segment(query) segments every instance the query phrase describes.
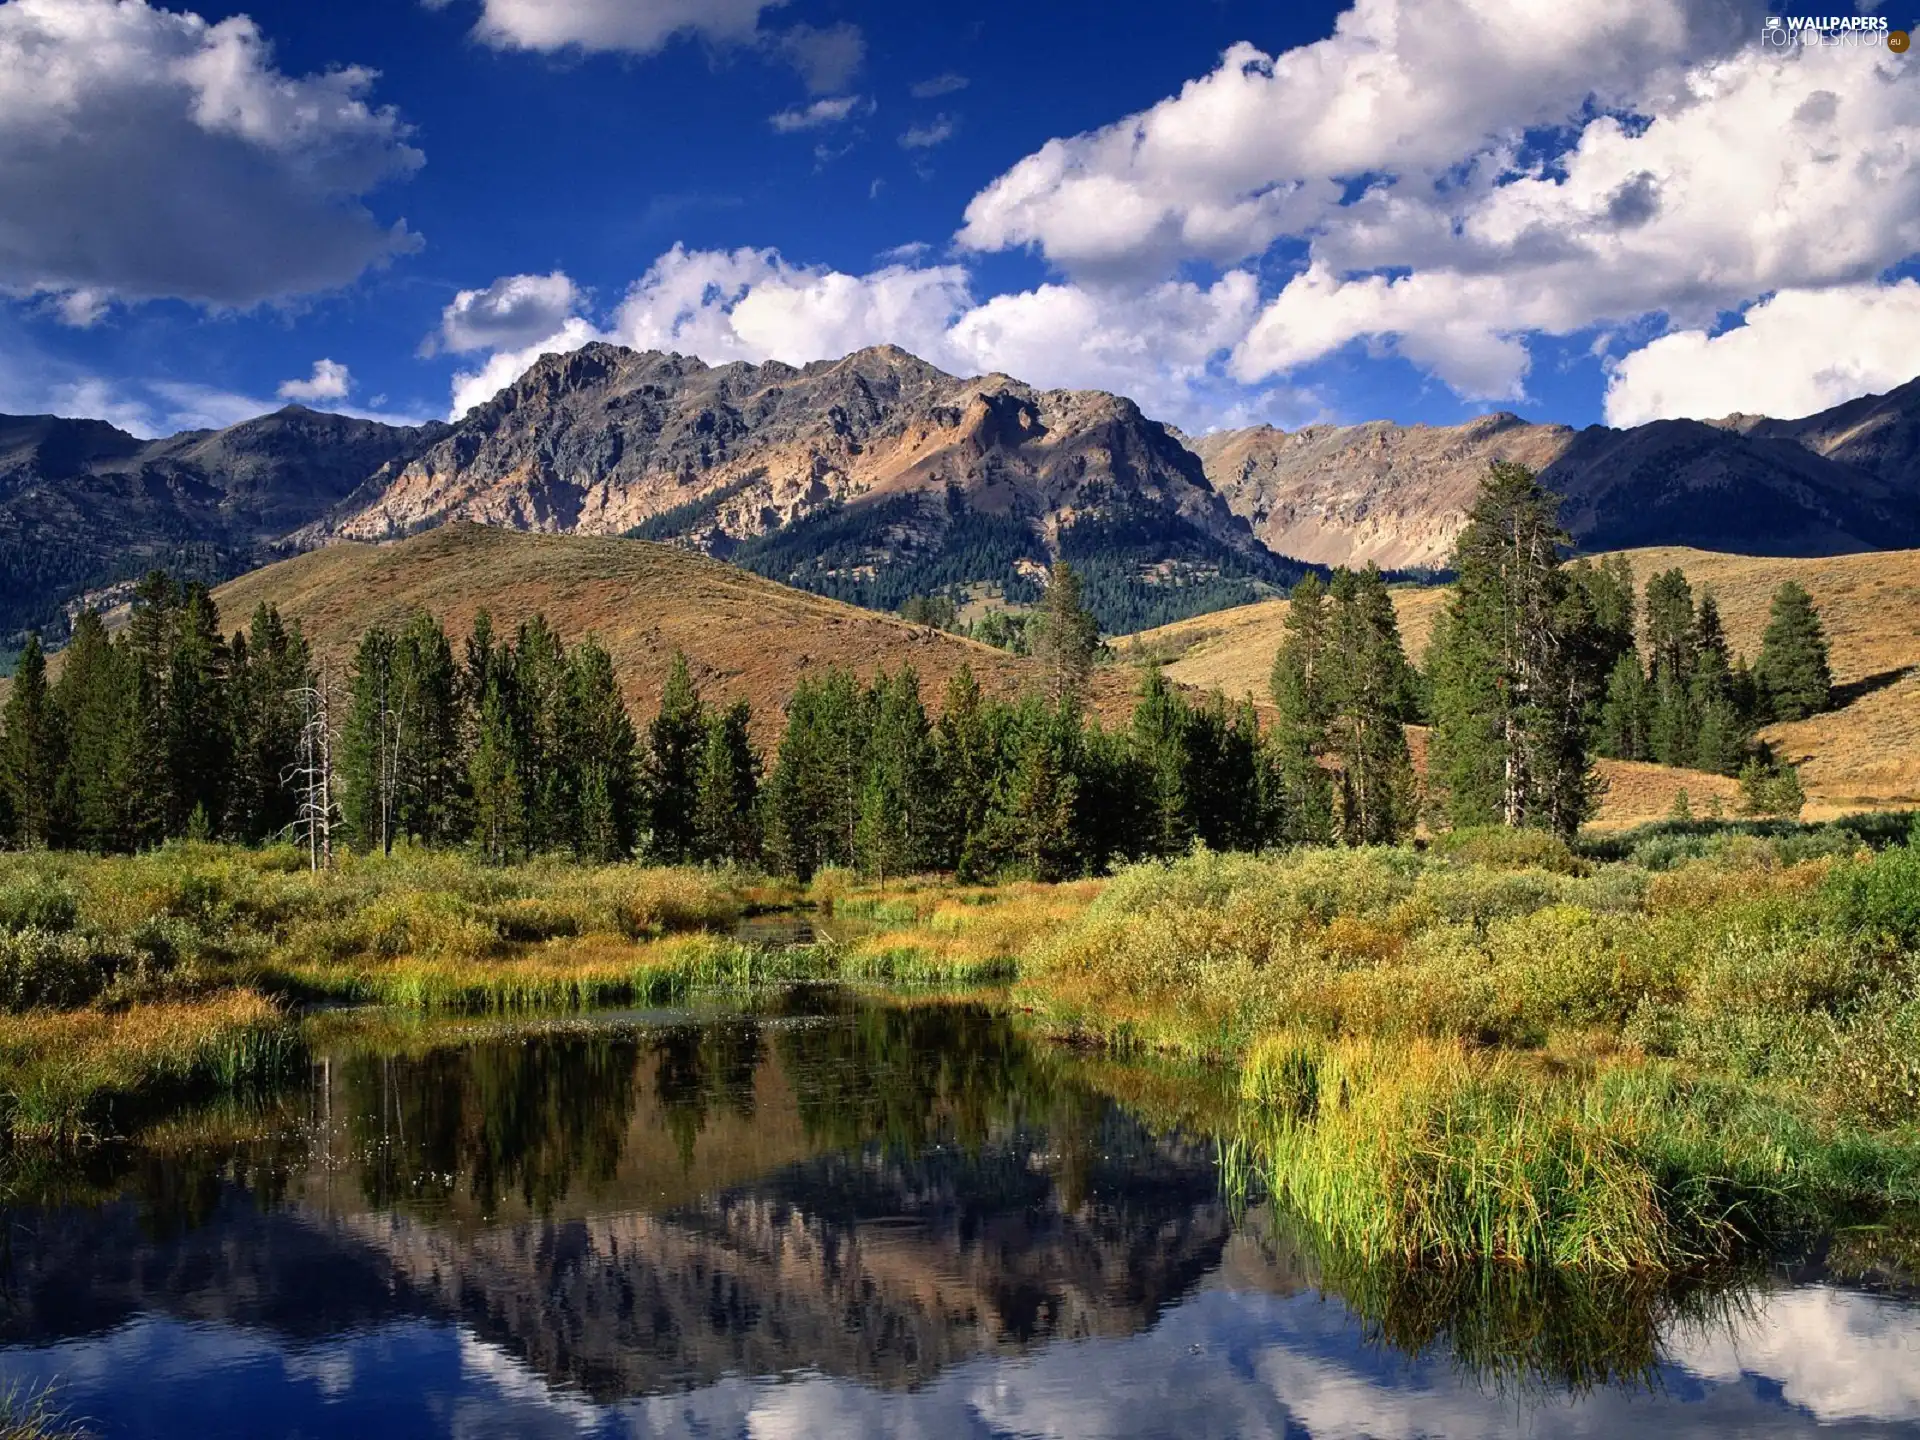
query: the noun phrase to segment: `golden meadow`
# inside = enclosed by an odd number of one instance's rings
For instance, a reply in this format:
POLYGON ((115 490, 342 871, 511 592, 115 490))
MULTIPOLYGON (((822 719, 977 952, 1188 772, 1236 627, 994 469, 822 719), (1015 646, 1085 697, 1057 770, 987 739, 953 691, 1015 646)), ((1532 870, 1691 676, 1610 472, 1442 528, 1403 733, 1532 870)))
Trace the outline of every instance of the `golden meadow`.
POLYGON ((1142 1081, 1127 1057, 1182 1056, 1230 1079, 1237 1099, 1208 1113, 1231 1181, 1301 1216, 1333 1256, 1427 1266, 1482 1261, 1600 1273, 1669 1274, 1720 1264, 1813 1231, 1895 1224, 1920 1205, 1920 852, 1902 817, 1864 817, 1837 825, 1671 825, 1611 838, 1582 853, 1538 832, 1456 833, 1427 849, 1303 849, 1262 856, 1206 854, 1125 869, 1108 881, 968 887, 935 878, 871 888, 844 871, 822 871, 806 889, 741 871, 536 863, 504 867, 411 850, 309 874, 293 852, 185 844, 128 859, 17 853, 0 857, 0 1117, 14 1149, 124 1135, 207 1096, 264 1092, 305 1063, 307 1011, 321 1001, 507 1015, 668 1003, 782 981, 990 986, 1041 1035, 1097 1049, 1118 1093, 1142 1081), (743 915, 798 909, 817 926, 812 944, 768 946, 735 936, 743 915))

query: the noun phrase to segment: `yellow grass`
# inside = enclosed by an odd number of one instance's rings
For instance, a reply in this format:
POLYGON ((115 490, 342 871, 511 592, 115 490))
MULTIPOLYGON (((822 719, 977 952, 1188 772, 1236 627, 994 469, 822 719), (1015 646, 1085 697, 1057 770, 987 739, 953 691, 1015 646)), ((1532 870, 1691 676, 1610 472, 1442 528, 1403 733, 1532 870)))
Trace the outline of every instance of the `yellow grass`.
MULTIPOLYGON (((1802 767, 1808 819, 1920 803, 1920 550, 1810 559, 1750 557, 1674 547, 1624 551, 1642 588, 1651 575, 1678 566, 1696 589, 1712 587, 1734 649, 1752 659, 1757 656, 1775 588, 1793 578, 1810 592, 1827 628, 1835 681, 1842 689, 1840 709, 1804 722, 1769 727, 1761 736, 1802 767)), ((1287 601, 1276 599, 1150 629, 1121 643, 1122 652, 1164 658, 1169 678, 1181 684, 1264 698, 1274 654, 1283 638, 1287 601)), ((1598 768, 1611 787, 1598 820, 1603 827, 1632 824, 1666 815, 1678 790, 1686 788, 1695 815, 1708 813, 1705 797, 1718 793, 1729 810, 1737 787, 1714 776, 1604 761, 1598 768)), ((1395 590, 1395 604, 1409 656, 1422 657, 1446 591, 1408 587, 1395 590)))
MULTIPOLYGON (((1034 662, 959 637, 803 592, 675 547, 618 539, 530 534, 459 523, 390 545, 338 544, 253 572, 216 590, 224 622, 239 625, 263 601, 300 621, 321 657, 342 668, 366 627, 399 624, 414 608, 428 609, 456 637, 467 634, 479 609, 488 609, 499 633, 543 612, 567 643, 593 635, 609 650, 628 705, 642 715, 656 708, 675 649, 684 651, 708 700, 752 702, 762 741, 779 729, 781 709, 804 674, 834 664, 867 676, 882 668, 916 667, 930 701, 961 664, 971 666, 989 692, 1011 695, 1034 678, 1034 662)), ((1121 713, 1132 705, 1132 676, 1118 672, 1098 677, 1094 691, 1101 709, 1121 713)))
POLYGON ((125 1111, 149 1101, 196 1091, 245 1088, 283 1070, 297 1052, 297 1040, 285 1013, 270 1000, 249 990, 231 990, 200 1001, 142 1004, 123 1011, 87 1010, 0 1016, 0 1113, 11 1136, 24 1139, 65 1140, 119 1129, 125 1111))

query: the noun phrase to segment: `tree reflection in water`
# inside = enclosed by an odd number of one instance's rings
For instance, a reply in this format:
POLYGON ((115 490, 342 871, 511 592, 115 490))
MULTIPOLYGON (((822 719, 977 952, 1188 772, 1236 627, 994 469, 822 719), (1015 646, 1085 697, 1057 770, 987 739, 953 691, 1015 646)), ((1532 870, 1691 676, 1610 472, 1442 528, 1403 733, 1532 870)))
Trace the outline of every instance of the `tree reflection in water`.
POLYGON ((232 1320, 308 1336, 402 1319, 460 1322, 553 1381, 605 1401, 802 1368, 882 1387, 918 1386, 971 1357, 1026 1353, 1063 1338, 1135 1336, 1201 1290, 1332 1295, 1351 1313, 1358 1341, 1407 1357, 1442 1357, 1481 1386, 1564 1395, 1603 1387, 1656 1388, 1673 1345, 1709 1349, 1752 1324, 1758 1275, 1696 1276, 1679 1285, 1471 1269, 1440 1273, 1353 1264, 1318 1248, 1282 1215, 1228 1204, 1202 1095, 1207 1077, 1089 1057, 1029 1040, 1007 1016, 971 1003, 903 1004, 796 990, 745 1014, 661 1024, 610 1022, 525 1032, 444 1027, 407 1044, 343 1043, 316 1065, 313 1088, 261 1113, 177 1122, 155 1146, 98 1150, 61 1162, 13 1156, 2 1329, 16 1343, 104 1331, 142 1313, 232 1320))

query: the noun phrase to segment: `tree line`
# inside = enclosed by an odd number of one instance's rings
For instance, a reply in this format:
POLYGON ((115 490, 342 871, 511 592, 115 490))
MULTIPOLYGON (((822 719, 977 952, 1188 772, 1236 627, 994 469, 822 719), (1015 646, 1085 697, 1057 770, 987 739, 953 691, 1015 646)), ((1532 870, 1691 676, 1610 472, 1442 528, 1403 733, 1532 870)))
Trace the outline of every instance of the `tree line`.
POLYGON ((778 744, 760 751, 751 706, 704 698, 686 656, 675 655, 657 712, 638 727, 624 705, 610 654, 592 637, 568 646, 539 615, 502 635, 483 612, 459 644, 425 611, 364 633, 344 674, 323 674, 299 628, 265 605, 229 636, 206 586, 149 575, 117 639, 94 613, 80 616, 56 684, 36 640, 23 653, 0 728, 0 826, 11 843, 125 852, 184 835, 252 843, 294 835, 319 859, 338 841, 365 852, 405 843, 471 848, 496 861, 559 851, 590 860, 757 864, 804 877, 832 865, 884 876, 939 868, 975 878, 1016 872, 1048 880, 1191 848, 1258 849, 1282 843, 1395 843, 1424 816, 1437 826, 1528 825, 1571 834, 1594 808, 1593 753, 1735 770, 1754 759, 1756 725, 1821 709, 1832 686, 1818 617, 1799 586, 1782 586, 1760 657, 1751 670, 1728 650, 1714 602, 1674 570, 1647 584, 1643 669, 1633 581, 1623 562, 1564 564, 1556 501, 1523 466, 1494 466, 1455 551, 1456 578, 1421 671, 1405 655, 1390 591, 1378 568, 1304 577, 1293 590, 1264 726, 1251 699, 1191 698, 1150 668, 1128 721, 1107 727, 1084 703, 1100 635, 1073 567, 1059 563, 1024 633, 1042 683, 1021 697, 993 697, 963 668, 931 708, 911 668, 863 679, 844 669, 807 675, 788 702, 778 744), (1430 725, 1425 789, 1417 783, 1406 726, 1430 725))

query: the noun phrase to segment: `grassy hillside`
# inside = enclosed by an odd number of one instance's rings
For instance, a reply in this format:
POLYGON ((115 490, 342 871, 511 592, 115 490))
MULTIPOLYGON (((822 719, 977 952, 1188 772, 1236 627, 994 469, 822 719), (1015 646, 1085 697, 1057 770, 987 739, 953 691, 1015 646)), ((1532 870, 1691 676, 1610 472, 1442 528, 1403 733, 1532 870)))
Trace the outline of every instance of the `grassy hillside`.
MULTIPOLYGON (((1761 732, 1781 754, 1802 763, 1811 816, 1920 800, 1920 550, 1808 559, 1749 557, 1672 547, 1625 551, 1641 586, 1652 575, 1678 565, 1696 588, 1714 590, 1732 645, 1751 660, 1758 652, 1774 588, 1791 577, 1812 595, 1827 628, 1840 704, 1834 711, 1800 723, 1773 726, 1761 732)), ((1168 677, 1185 684, 1264 696, 1273 656, 1283 636, 1287 602, 1281 599, 1202 616, 1143 632, 1121 646, 1166 659, 1168 677)), ((1727 780, 1652 766, 1602 762, 1612 787, 1602 819, 1621 821, 1664 814, 1675 789, 1685 786, 1697 806, 1707 793, 1733 794, 1727 780)), ((1422 655, 1445 591, 1411 588, 1394 592, 1408 654, 1422 655)))
MULTIPOLYGON (((542 611, 568 642, 594 634, 611 653, 629 705, 644 716, 656 707, 674 649, 684 650, 708 699, 752 701, 765 738, 802 673, 830 665, 850 667, 864 676, 911 663, 931 704, 960 665, 970 665, 988 689, 1010 695, 1034 676, 1033 662, 955 636, 805 593, 683 550, 635 540, 539 535, 460 523, 392 545, 338 544, 242 576, 215 591, 226 628, 241 627, 259 602, 270 602, 300 621, 322 658, 343 667, 362 631, 375 624, 397 625, 417 606, 435 614, 459 642, 483 607, 501 632, 542 611)), ((1094 701, 1105 714, 1125 714, 1132 704, 1133 675, 1115 670, 1096 676, 1094 701)))

